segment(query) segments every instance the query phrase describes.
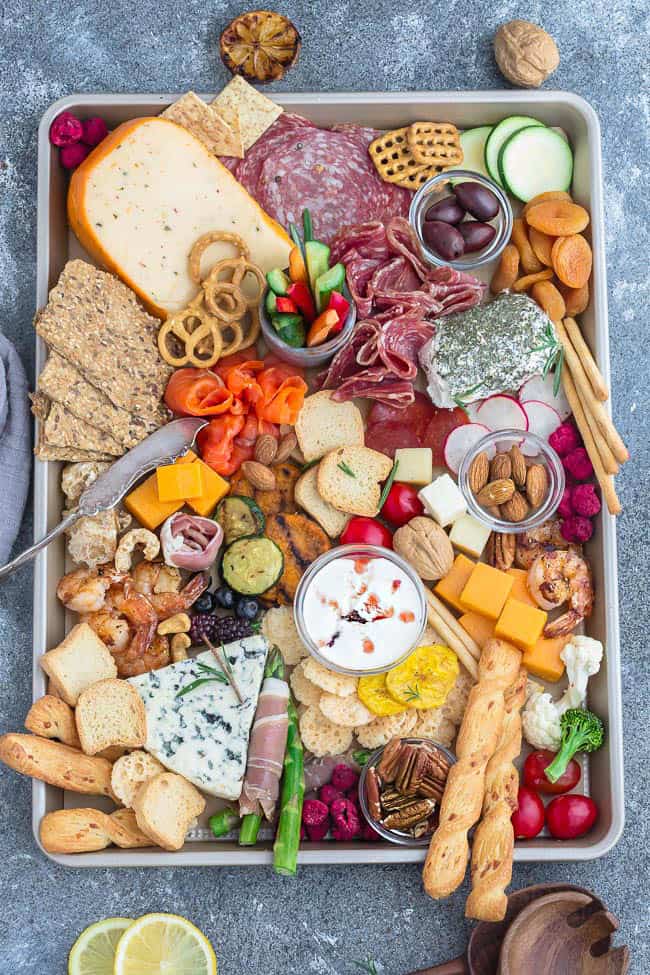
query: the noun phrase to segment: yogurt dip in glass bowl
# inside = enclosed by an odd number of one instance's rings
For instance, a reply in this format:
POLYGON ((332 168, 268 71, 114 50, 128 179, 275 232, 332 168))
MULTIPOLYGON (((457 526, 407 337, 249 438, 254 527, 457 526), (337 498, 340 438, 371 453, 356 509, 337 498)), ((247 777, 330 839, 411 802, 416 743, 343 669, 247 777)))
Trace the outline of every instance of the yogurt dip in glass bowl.
POLYGON ((403 661, 418 644, 426 625, 427 605, 422 582, 410 565, 391 550, 378 546, 352 544, 335 548, 321 556, 311 565, 300 581, 294 601, 294 617, 300 637, 312 656, 330 670, 354 676, 361 676, 386 672, 403 661))

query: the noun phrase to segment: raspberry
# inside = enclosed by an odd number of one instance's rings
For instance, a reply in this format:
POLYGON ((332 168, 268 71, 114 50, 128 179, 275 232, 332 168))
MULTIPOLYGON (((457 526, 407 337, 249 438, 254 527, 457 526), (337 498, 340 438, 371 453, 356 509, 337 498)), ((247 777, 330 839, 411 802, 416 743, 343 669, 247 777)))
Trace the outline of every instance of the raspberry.
POLYGON ((571 516, 573 512, 573 509, 571 503, 571 490, 569 487, 565 487, 562 497, 557 510, 558 514, 561 518, 567 518, 571 516))
POLYGON ((325 838, 330 828, 329 815, 323 823, 313 826, 305 826, 309 842, 320 842, 325 838))
POLYGON ((325 803, 329 808, 335 800, 344 798, 344 793, 330 783, 321 787, 318 796, 321 802, 325 803))
POLYGON ((90 152, 90 148, 82 143, 78 142, 70 145, 63 146, 60 150, 59 156, 62 166, 67 169, 75 169, 86 157, 90 152))
POLYGON ((306 828, 322 825, 328 819, 329 813, 328 807, 324 803, 317 799, 308 799, 303 802, 302 817, 302 821, 306 828))
POLYGON ((564 520, 561 525, 561 534, 568 542, 580 544, 587 542, 591 537, 593 533, 593 522, 588 518, 576 514, 564 520))
POLYGON ((70 146, 78 142, 82 136, 82 122, 68 111, 61 114, 52 122, 49 133, 50 142, 59 147, 63 147, 70 146))
POLYGON ((573 423, 569 421, 564 421, 549 437, 548 443, 557 453, 561 458, 582 445, 582 441, 579 432, 573 423))
POLYGON ((383 839, 370 823, 364 820, 361 827, 361 831, 359 835, 360 840, 366 842, 375 842, 380 841, 383 839))
POLYGON ((334 801, 330 810, 333 823, 332 836, 336 841, 348 842, 355 838, 361 831, 361 825, 355 803, 348 799, 340 799, 334 801))
POLYGON ((359 775, 354 769, 344 764, 339 764, 334 767, 331 779, 331 784, 342 792, 345 793, 355 789, 359 780, 359 775))
POLYGON ((601 509, 601 504, 593 484, 581 484, 571 488, 571 505, 573 513, 585 517, 593 517, 599 513, 601 509))
POLYGON ((82 121, 82 131, 81 140, 87 145, 93 147, 100 143, 108 133, 108 129, 104 120, 100 117, 93 117, 82 121))
POLYGON ((245 638, 253 633, 253 628, 250 621, 231 616, 221 617, 214 614, 203 613, 194 615, 192 619, 189 635, 193 645, 203 646, 205 636, 211 643, 226 644, 236 640, 245 638))
POLYGON ((594 471, 587 452, 584 447, 578 447, 562 458, 562 461, 565 468, 573 478, 579 481, 585 481, 593 477, 594 471))

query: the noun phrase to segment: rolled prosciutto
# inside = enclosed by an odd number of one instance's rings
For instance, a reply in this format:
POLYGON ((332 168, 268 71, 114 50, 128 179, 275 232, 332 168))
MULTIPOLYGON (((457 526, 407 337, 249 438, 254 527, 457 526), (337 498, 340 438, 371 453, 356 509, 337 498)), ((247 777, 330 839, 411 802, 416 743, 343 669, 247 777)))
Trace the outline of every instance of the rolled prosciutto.
POLYGON ((161 543, 166 564, 191 571, 200 571, 209 569, 216 559, 223 539, 223 532, 220 525, 212 519, 180 512, 172 515, 164 522, 160 532, 161 543))
POLYGON ((263 682, 250 738, 246 773, 240 800, 240 815, 263 812, 267 820, 272 820, 278 798, 288 731, 287 704, 289 697, 289 687, 285 681, 269 676, 263 682))

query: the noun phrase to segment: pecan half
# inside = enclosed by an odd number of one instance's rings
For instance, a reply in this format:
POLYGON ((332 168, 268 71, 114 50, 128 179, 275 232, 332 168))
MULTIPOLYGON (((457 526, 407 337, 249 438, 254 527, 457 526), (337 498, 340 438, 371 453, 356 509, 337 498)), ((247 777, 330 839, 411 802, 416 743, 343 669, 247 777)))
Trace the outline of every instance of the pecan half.
POLYGON ((396 812, 389 814, 383 821, 383 825, 388 829, 395 829, 404 830, 415 826, 430 816, 433 812, 436 806, 435 800, 425 798, 411 801, 410 804, 396 812))
POLYGON ((516 546, 516 535, 513 533, 493 533, 494 537, 494 559, 491 563, 493 566, 502 571, 506 571, 514 565, 516 546))

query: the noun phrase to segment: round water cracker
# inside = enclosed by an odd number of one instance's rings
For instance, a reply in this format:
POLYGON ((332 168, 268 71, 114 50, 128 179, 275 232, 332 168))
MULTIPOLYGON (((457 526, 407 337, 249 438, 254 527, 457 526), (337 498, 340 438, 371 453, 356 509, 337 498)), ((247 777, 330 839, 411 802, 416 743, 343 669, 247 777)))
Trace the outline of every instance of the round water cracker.
POLYGON ((375 716, 366 708, 356 694, 343 698, 323 692, 319 702, 319 707, 324 716, 335 725, 352 728, 365 725, 371 722, 375 716))
POLYGON ((417 720, 417 712, 414 708, 397 714, 376 718, 368 724, 355 729, 356 738, 362 747, 373 749, 384 745, 394 736, 408 736, 412 731, 417 720))
POLYGON ((459 674, 454 685, 441 708, 441 710, 445 718, 456 726, 461 724, 466 708, 469 693, 475 682, 467 670, 461 666, 459 674))
POLYGON ((301 717, 299 723, 301 737, 304 747, 318 757, 322 757, 326 755, 338 755, 346 751, 352 743, 352 733, 351 729, 335 725, 325 717, 318 706, 314 705, 308 708, 301 717))
POLYGON ((305 661, 301 661, 294 668, 291 674, 290 679, 291 688, 296 699, 300 703, 308 706, 317 705, 323 692, 320 687, 310 681, 304 674, 304 665, 305 661))
POLYGON ((307 655, 307 651, 300 638, 294 622, 292 609, 288 606, 270 608, 265 614, 262 625, 262 634, 271 645, 277 645, 286 664, 290 666, 296 665, 301 659, 307 655))
POLYGON ((425 711, 420 711, 413 732, 414 736, 429 738, 446 747, 450 747, 456 736, 456 727, 443 713, 443 708, 436 708, 425 711))
POLYGON ((304 661, 303 671, 306 678, 323 690, 340 697, 346 697, 356 693, 358 683, 357 678, 329 670, 312 657, 304 661))

